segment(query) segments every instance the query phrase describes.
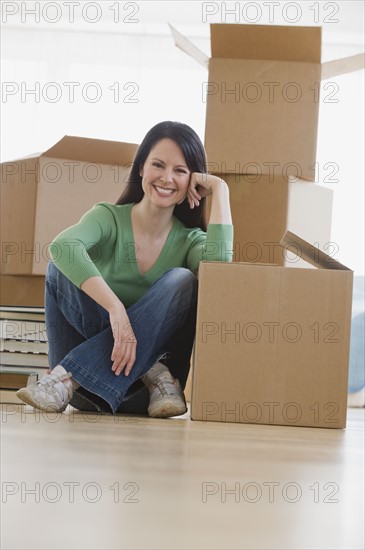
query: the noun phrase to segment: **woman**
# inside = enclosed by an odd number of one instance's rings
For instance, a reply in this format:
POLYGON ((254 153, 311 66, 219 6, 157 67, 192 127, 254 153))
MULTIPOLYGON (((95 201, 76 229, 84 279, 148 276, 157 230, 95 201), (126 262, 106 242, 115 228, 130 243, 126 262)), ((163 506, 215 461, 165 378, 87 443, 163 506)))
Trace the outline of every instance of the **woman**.
POLYGON ((227 261, 226 250, 232 250, 233 231, 227 184, 220 178, 207 174, 205 150, 197 134, 186 124, 168 121, 157 124, 147 133, 136 154, 126 190, 116 204, 98 203, 75 225, 60 233, 50 245, 51 261, 47 269, 45 303, 47 332, 49 341, 49 360, 51 372, 34 385, 19 390, 17 394, 23 401, 45 411, 64 411, 69 403, 78 409, 100 411, 148 414, 153 417, 167 417, 185 414, 186 406, 183 392, 188 374, 195 331, 197 293, 197 272, 200 260, 227 261), (211 194, 211 208, 208 229, 204 221, 205 198, 211 194))

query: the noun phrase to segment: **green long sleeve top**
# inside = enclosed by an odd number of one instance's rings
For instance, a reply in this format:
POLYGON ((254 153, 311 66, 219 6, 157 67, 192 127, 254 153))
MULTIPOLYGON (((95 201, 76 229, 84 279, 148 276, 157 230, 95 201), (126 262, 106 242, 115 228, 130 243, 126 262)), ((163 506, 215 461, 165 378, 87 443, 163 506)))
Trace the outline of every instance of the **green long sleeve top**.
POLYGON ((143 276, 139 270, 135 255, 137 246, 134 240, 131 216, 132 204, 118 205, 104 202, 100 202, 82 216, 79 222, 60 233, 50 244, 50 253, 52 260, 64 275, 78 287, 88 278, 98 275, 102 277, 126 307, 130 306, 143 296, 150 286, 168 270, 175 267, 186 267, 196 274, 200 261, 232 261, 233 249, 233 226, 226 224, 209 224, 206 233, 199 228, 188 228, 174 216, 173 225, 157 261, 143 276))

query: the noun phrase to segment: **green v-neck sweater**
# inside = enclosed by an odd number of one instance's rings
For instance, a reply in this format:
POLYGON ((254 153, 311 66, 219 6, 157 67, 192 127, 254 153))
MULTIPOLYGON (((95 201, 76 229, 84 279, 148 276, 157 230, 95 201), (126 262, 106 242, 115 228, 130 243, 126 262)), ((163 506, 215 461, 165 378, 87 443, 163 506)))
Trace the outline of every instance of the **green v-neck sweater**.
POLYGON ((100 201, 81 217, 79 222, 60 233, 50 244, 50 253, 52 260, 64 275, 78 287, 87 279, 97 275, 102 277, 126 307, 130 307, 168 270, 175 267, 185 267, 196 274, 200 261, 232 261, 233 251, 233 226, 226 224, 209 224, 206 233, 199 228, 188 228, 174 216, 173 225, 157 261, 143 276, 139 270, 135 255, 138 250, 138 244, 134 240, 131 216, 133 204, 117 205, 100 201))

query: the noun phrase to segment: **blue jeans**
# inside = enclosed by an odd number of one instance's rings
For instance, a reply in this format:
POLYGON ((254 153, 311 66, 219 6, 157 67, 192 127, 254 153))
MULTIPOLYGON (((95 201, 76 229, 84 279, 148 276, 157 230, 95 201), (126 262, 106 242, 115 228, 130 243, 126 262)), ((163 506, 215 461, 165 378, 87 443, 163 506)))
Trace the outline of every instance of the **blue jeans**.
POLYGON ((126 310, 137 341, 136 360, 129 375, 125 376, 123 372, 117 377, 111 369, 112 364, 111 355, 114 343, 108 312, 61 273, 54 263, 50 262, 46 273, 45 298, 46 326, 49 344, 49 363, 51 371, 58 363, 72 373, 74 380, 80 384, 80 389, 76 390, 70 404, 80 410, 146 414, 149 401, 149 392, 140 379, 152 366, 155 362, 161 359, 168 367, 172 375, 179 380, 184 389, 190 366, 190 359, 195 333, 197 293, 197 279, 192 272, 184 268, 175 268, 168 271, 154 283, 141 299, 126 310))

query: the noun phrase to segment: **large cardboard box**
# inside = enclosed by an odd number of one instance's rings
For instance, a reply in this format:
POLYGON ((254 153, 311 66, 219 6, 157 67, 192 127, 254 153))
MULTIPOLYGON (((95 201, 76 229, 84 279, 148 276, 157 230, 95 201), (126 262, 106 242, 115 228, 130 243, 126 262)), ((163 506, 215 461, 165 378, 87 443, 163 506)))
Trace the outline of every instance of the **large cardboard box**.
POLYGON ((215 173, 268 174, 287 178, 290 174, 309 181, 315 181, 316 148, 321 81, 348 72, 364 68, 364 54, 321 64, 321 27, 314 27, 231 24, 211 24, 211 59, 170 25, 176 46, 184 51, 209 70, 207 82, 202 82, 202 100, 207 102, 205 141, 211 171, 215 173))
POLYGON ((2 248, 0 272, 5 275, 44 275, 49 258, 48 247, 53 238, 62 230, 77 222, 83 214, 99 201, 115 202, 123 191, 137 147, 133 144, 70 136, 66 136, 44 153, 10 162, 6 162, 1 165, 1 234, 2 248))
POLYGON ((353 272, 337 261, 288 231, 281 242, 283 254, 301 257, 316 268, 286 267, 261 264, 205 262, 200 263, 197 326, 194 355, 191 417, 195 420, 338 428, 346 427, 348 374, 353 272))

